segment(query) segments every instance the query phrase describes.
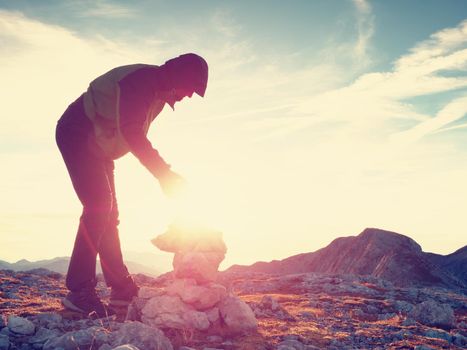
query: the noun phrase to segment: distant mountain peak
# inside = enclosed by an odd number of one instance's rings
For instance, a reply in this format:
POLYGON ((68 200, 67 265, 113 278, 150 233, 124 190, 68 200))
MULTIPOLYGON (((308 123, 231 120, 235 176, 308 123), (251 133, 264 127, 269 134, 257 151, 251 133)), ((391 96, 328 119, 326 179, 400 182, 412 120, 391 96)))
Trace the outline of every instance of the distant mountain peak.
POLYGON ((401 234, 376 228, 367 228, 357 236, 341 237, 334 240, 327 246, 314 252, 298 254, 279 261, 265 262, 258 262, 250 266, 233 266, 225 272, 256 272, 272 274, 288 274, 312 272, 338 274, 369 275, 388 280, 399 286, 433 286, 463 288, 467 285, 464 250, 459 250, 454 254, 445 257, 423 252, 419 244, 412 239, 401 234))
POLYGON ((417 251, 422 251, 421 246, 415 241, 409 237, 398 233, 381 229, 375 228, 366 228, 356 237, 368 241, 377 242, 382 248, 387 249, 396 249, 402 246, 417 251))
POLYGON ((18 264, 25 264, 30 263, 30 261, 26 259, 23 259, 19 260, 15 263, 18 264))

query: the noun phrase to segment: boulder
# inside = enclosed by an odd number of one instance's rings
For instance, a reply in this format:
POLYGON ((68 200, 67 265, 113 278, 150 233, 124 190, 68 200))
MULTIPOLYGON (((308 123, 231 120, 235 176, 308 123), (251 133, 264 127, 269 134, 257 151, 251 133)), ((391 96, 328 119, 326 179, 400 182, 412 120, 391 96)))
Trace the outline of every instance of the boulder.
POLYGON ((144 315, 141 317, 141 321, 145 324, 155 328, 161 328, 168 329, 166 328, 183 329, 187 329, 191 328, 184 319, 183 315, 170 313, 164 313, 156 316, 152 318, 150 318, 144 315))
POLYGON ((214 308, 205 311, 205 312, 211 324, 213 324, 220 320, 220 312, 218 307, 214 307, 214 308))
POLYGON ((1 334, 0 335, 0 350, 8 350, 10 346, 10 344, 9 337, 7 335, 1 334))
POLYGON ((226 245, 223 241, 221 232, 204 227, 192 225, 187 225, 179 222, 169 226, 168 231, 156 237, 151 242, 160 249, 164 251, 175 253, 173 264, 175 278, 193 278, 201 283, 213 281, 217 278, 217 272, 220 264, 223 260, 227 251, 226 245))
POLYGON ((58 330, 54 329, 53 330, 42 327, 40 327, 35 334, 35 335, 30 338, 29 341, 30 344, 42 344, 46 343, 49 339, 56 338, 60 336, 60 332, 58 330))
POLYGON ((140 288, 138 292, 138 296, 139 298, 148 299, 157 296, 161 295, 162 293, 161 289, 153 288, 145 286, 144 286, 140 288))
POLYGON ((192 251, 188 252, 177 252, 174 257, 173 264, 175 278, 194 278, 197 282, 202 283, 213 281, 217 279, 219 265, 225 257, 225 253, 209 252, 203 252, 192 251))
POLYGON ((66 333, 59 337, 50 338, 43 346, 43 350, 52 350, 61 348, 65 350, 75 350, 78 348, 90 348, 92 344, 96 348, 108 341, 108 332, 105 328, 98 326, 94 326, 88 328, 76 331, 71 331, 66 333))
POLYGON ((114 347, 127 344, 130 344, 140 349, 163 350, 173 350, 173 347, 171 343, 161 330, 157 329, 136 321, 127 321, 121 325, 118 331, 113 332, 111 336, 111 343, 114 347))
POLYGON ((131 344, 123 344, 125 345, 121 345, 114 348, 111 350, 139 350, 139 348, 131 344))
POLYGON ((182 314, 190 310, 188 306, 184 304, 178 296, 172 296, 164 295, 151 298, 145 305, 142 310, 142 314, 147 317, 153 318, 165 313, 174 314, 182 314))
POLYGON ((25 318, 21 317, 13 316, 9 316, 8 319, 7 325, 10 331, 17 334, 22 335, 30 335, 34 334, 35 330, 35 326, 32 322, 25 318))
POLYGON ((189 327, 187 328, 195 329, 203 331, 208 329, 210 325, 210 323, 207 314, 203 312, 196 311, 192 310, 194 311, 190 311, 183 315, 183 318, 186 322, 189 327))
POLYGON ((34 320, 37 325, 40 326, 48 328, 56 328, 61 327, 62 321, 62 317, 60 314, 51 312, 49 313, 41 313, 37 315, 36 315, 34 320))
POLYGON ((204 312, 197 311, 190 306, 186 304, 177 296, 164 295, 162 296, 151 298, 142 309, 142 321, 154 327, 184 329, 191 329, 206 330, 209 326, 209 321, 207 316, 204 312))
POLYGON ((423 324, 429 326, 433 326, 437 327, 451 329, 455 324, 455 320, 454 313, 452 309, 449 305, 444 304, 440 304, 432 300, 427 300, 415 306, 409 314, 410 317, 423 324))
POLYGON ((288 339, 279 343, 277 347, 277 350, 305 350, 305 345, 299 341, 298 340, 288 339))
POLYGON ((178 222, 170 225, 168 230, 151 241, 156 246, 161 250, 174 253, 191 251, 198 252, 216 252, 224 254, 228 251, 222 237, 222 233, 218 231, 206 227, 178 222))
POLYGON ((227 328, 226 331, 231 334, 240 334, 249 332, 257 330, 257 321, 253 312, 249 306, 239 298, 235 296, 231 295, 226 298, 218 305, 221 316, 227 328))
POLYGON ((413 310, 414 306, 414 305, 405 301, 401 300, 398 300, 394 302, 394 306, 395 310, 404 314, 406 314, 413 310))
POLYGON ((167 287, 166 291, 168 295, 176 295, 180 297, 184 303, 186 303, 198 310, 205 310, 214 306, 227 295, 227 291, 225 287, 219 284, 212 284, 201 286, 196 285, 194 280, 179 279, 181 280, 175 280, 172 284, 167 287))

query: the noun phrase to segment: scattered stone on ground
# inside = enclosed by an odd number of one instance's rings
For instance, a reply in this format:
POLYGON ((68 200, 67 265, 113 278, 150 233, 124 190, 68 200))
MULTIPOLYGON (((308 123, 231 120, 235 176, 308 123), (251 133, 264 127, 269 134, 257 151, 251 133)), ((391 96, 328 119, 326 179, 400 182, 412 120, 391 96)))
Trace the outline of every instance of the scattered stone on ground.
MULTIPOLYGON (((78 320, 67 317, 60 305, 59 298, 66 294, 63 277, 53 279, 42 271, 40 275, 29 272, 0 271, 0 350, 55 349, 119 350, 150 349, 168 350, 245 349, 263 350, 370 349, 467 349, 467 296, 447 289, 398 287, 376 277, 309 273, 281 276, 274 276, 262 274, 221 274, 215 282, 200 283, 189 279, 177 279, 170 275, 155 279, 140 275, 133 276, 142 287, 133 305, 135 317, 142 317, 145 306, 152 300, 163 297, 177 305, 191 306, 189 316, 182 315, 182 321, 194 328, 160 328, 137 321, 120 322, 115 317, 97 320, 78 320), (237 334, 223 332, 226 321, 233 317, 240 323, 248 321, 247 314, 226 316, 231 303, 240 311, 245 304, 256 317, 257 331, 237 334), (211 296, 218 304, 205 297, 207 286, 214 287, 211 296), (216 325, 213 330, 203 330, 205 322, 216 325)), ((153 320, 161 309, 147 306, 146 314, 153 320)))

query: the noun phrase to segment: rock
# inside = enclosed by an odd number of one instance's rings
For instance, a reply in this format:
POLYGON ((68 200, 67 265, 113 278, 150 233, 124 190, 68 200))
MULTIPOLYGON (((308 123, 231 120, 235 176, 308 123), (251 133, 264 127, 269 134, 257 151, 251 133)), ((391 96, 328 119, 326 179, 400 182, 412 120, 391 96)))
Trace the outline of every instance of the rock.
POLYGON ((253 312, 249 306, 239 298, 235 296, 229 296, 219 303, 219 308, 221 316, 223 320, 227 327, 227 331, 231 334, 239 334, 257 330, 257 321, 255 317, 253 312))
POLYGON ((111 346, 108 344, 104 344, 102 345, 97 349, 100 350, 113 350, 112 346, 111 346))
POLYGON ((424 332, 424 336, 431 338, 436 338, 445 340, 449 342, 452 342, 452 336, 448 333, 444 331, 433 329, 429 329, 424 332))
POLYGON ((142 310, 142 321, 154 327, 184 329, 191 329, 206 330, 209 326, 209 321, 207 315, 203 312, 197 311, 188 305, 183 303, 179 296, 175 296, 164 295, 157 297, 151 298, 146 304, 142 310))
POLYGON ((42 344, 46 343, 49 339, 56 338, 61 334, 58 330, 51 330, 46 328, 40 327, 35 334, 35 335, 30 338, 29 341, 30 344, 42 344))
POLYGON ((187 252, 191 251, 198 252, 217 252, 225 255, 227 249, 222 237, 222 233, 212 229, 200 226, 190 225, 186 225, 185 223, 177 222, 171 225, 170 225, 168 230, 151 241, 155 245, 161 250, 174 253, 181 252, 187 252))
POLYGON ((177 279, 172 284, 167 287, 166 291, 168 295, 178 295, 182 300, 184 302, 189 304, 198 310, 205 310, 210 308, 217 304, 219 301, 227 295, 227 291, 225 287, 219 284, 214 284, 214 283, 203 286, 196 285, 196 281, 192 279, 177 279))
POLYGON ((217 280, 218 268, 225 256, 223 253, 209 252, 179 252, 175 254, 173 262, 174 272, 176 278, 193 278, 200 283, 204 283, 217 280))
POLYGON ((209 342, 216 342, 220 343, 224 340, 223 339, 221 336, 215 335, 210 336, 206 337, 206 340, 209 342))
POLYGON ((154 297, 149 300, 145 305, 142 310, 142 314, 147 317, 153 318, 165 313, 172 314, 182 314, 190 310, 190 308, 184 304, 178 296, 170 296, 164 295, 162 296, 154 297))
POLYGON ((8 319, 7 325, 10 331, 17 334, 24 335, 30 335, 34 334, 35 329, 35 325, 32 322, 25 318, 21 317, 13 316, 9 316, 8 319))
POLYGON ((405 301, 397 300, 396 302, 395 300, 394 306, 395 310, 404 314, 406 314, 410 312, 414 307, 414 305, 405 301))
POLYGON ((52 350, 62 348, 65 350, 75 350, 78 348, 90 348, 91 345, 98 347, 108 341, 108 332, 105 328, 97 326, 93 326, 86 329, 76 331, 72 331, 68 332, 57 338, 52 338, 47 341, 44 345, 43 350, 52 350))
POLYGON ((284 320, 294 320, 294 317, 287 312, 284 308, 282 308, 277 299, 269 295, 264 295, 259 303, 253 303, 255 302, 250 303, 253 308, 253 311, 256 317, 266 317, 279 319, 284 320))
POLYGON ((183 316, 183 318, 190 327, 201 331, 206 330, 209 328, 210 324, 209 320, 207 316, 204 312, 194 311, 190 311, 183 316))
POLYGON ((220 318, 220 313, 218 308, 216 307, 213 308, 205 311, 205 312, 207 316, 210 323, 213 324, 217 322, 220 318))
POLYGON ((416 305, 409 315, 417 321, 425 325, 432 326, 449 329, 453 327, 455 323, 455 319, 453 309, 448 305, 440 304, 432 300, 429 300, 416 305))
POLYGON ((177 350, 197 350, 191 347, 183 346, 182 346, 177 350))
POLYGON ((299 341, 297 340, 293 340, 289 339, 291 340, 285 340, 278 344, 277 349, 278 350, 305 350, 305 345, 299 341))
POLYGON ((167 328, 182 329, 186 329, 191 328, 184 319, 182 315, 166 313, 165 314, 161 314, 153 318, 149 318, 143 315, 140 320, 145 324, 150 326, 154 328, 167 328))
POLYGON ((210 323, 206 314, 202 312, 194 310, 189 306, 183 303, 178 296, 163 296, 150 299, 143 309, 142 312, 142 321, 152 327, 161 328, 192 329, 205 330, 208 328, 210 323))
POLYGON ((8 350, 10 346, 10 344, 9 337, 6 335, 0 334, 0 350, 8 350))
POLYGON ((416 321, 413 319, 409 317, 406 318, 406 319, 402 321, 401 325, 404 326, 412 326, 416 325, 416 321))
POLYGON ((215 281, 217 277, 217 272, 220 264, 225 257, 227 249, 223 241, 221 232, 203 227, 197 227, 193 225, 188 226, 181 223, 175 223, 170 226, 168 231, 151 241, 161 250, 176 253, 173 260, 174 274, 175 278, 193 278, 200 283, 205 283, 211 281, 215 281))
POLYGON ((459 333, 458 333, 453 336, 453 344, 460 347, 465 347, 467 344, 467 337, 466 337, 459 333))
POLYGON ((111 350, 139 350, 139 348, 133 345, 129 344, 123 344, 125 345, 121 345, 114 348, 111 350))
POLYGON ((5 326, 6 328, 6 323, 4 318, 3 315, 0 315, 0 329, 4 328, 5 326))
POLYGON ((118 331, 112 333, 111 338, 111 342, 112 346, 117 346, 125 344, 131 344, 141 349, 162 350, 173 350, 173 347, 171 343, 161 330, 157 329, 136 321, 127 321, 121 325, 118 331))
POLYGON ((141 298, 145 299, 149 299, 156 296, 160 296, 162 293, 160 289, 153 288, 144 286, 142 287, 141 287, 138 293, 138 297, 141 298))
POLYGON ((57 313, 42 313, 35 316, 35 322, 38 326, 42 326, 48 328, 53 328, 60 327, 61 324, 63 320, 61 315, 57 313))
POLYGON ((435 350, 435 348, 424 345, 419 345, 415 346, 414 350, 435 350))
POLYGON ((264 295, 261 300, 260 305, 261 308, 264 308, 269 309, 273 311, 279 310, 280 309, 280 305, 278 302, 277 298, 275 298, 269 295, 264 295))
POLYGON ((388 320, 397 316, 395 313, 382 313, 384 314, 379 314, 378 316, 378 320, 388 320))

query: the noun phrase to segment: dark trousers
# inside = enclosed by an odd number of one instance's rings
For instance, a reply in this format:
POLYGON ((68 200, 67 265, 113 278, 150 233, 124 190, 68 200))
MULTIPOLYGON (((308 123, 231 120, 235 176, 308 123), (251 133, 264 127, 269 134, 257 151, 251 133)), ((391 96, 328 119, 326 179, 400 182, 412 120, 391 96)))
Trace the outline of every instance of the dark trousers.
POLYGON ((118 208, 115 194, 114 173, 114 164, 113 160, 103 158, 93 154, 90 149, 89 144, 93 136, 93 127, 91 122, 84 113, 81 97, 72 104, 68 108, 57 124, 56 133, 56 141, 64 160, 75 191, 83 206, 83 209, 67 275, 66 282, 67 288, 72 291, 79 291, 85 289, 93 289, 96 285, 96 261, 98 253, 106 284, 114 288, 123 288, 132 280, 123 261, 118 232, 118 208))

